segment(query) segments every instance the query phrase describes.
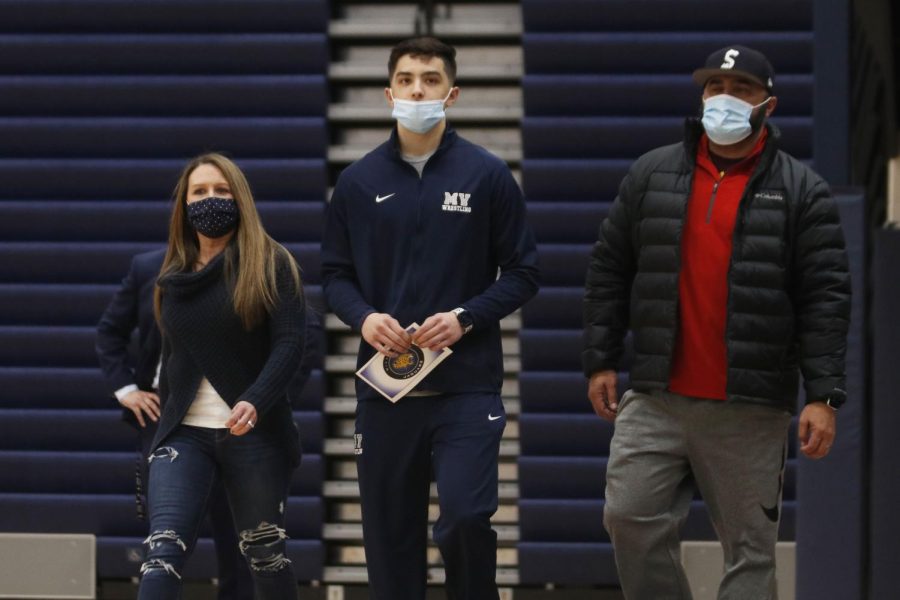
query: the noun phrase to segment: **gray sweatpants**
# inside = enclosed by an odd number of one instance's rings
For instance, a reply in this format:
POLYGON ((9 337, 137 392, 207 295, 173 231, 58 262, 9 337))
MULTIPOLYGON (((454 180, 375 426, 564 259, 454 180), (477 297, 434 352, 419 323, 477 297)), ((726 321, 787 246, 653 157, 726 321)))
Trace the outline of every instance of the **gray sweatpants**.
POLYGON ((604 523, 613 543, 621 585, 627 600, 691 600, 691 594, 680 560, 679 531, 689 512, 695 481, 707 505, 714 526, 724 550, 725 570, 718 596, 719 600, 776 600, 775 553, 790 414, 785 411, 757 405, 696 399, 665 393, 649 395, 628 391, 620 401, 608 466, 604 523))

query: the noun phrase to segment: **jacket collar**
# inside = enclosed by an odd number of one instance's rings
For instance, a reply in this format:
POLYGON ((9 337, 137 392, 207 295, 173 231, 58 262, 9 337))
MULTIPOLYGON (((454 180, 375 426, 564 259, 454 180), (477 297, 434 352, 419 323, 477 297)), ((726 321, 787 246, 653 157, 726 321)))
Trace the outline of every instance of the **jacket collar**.
POLYGON ((237 261, 237 248, 236 244, 229 243, 228 247, 212 259, 205 267, 198 271, 188 271, 165 274, 159 278, 157 284, 164 289, 166 293, 170 293, 175 296, 189 295, 205 289, 216 282, 221 278, 227 261, 237 261))
MULTIPOLYGON (((402 161, 402 155, 400 148, 399 135, 395 124, 389 139, 383 146, 386 152, 395 160, 402 161)), ((448 122, 446 126, 440 142, 432 157, 436 156, 444 152, 456 142, 458 135, 448 122)))

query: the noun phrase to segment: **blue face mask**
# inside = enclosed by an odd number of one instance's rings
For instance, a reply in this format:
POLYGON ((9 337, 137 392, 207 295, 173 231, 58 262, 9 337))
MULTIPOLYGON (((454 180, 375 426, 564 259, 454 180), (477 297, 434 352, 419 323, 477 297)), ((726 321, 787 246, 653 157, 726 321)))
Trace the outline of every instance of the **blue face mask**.
POLYGON ((427 133, 446 118, 444 104, 450 97, 451 90, 443 100, 431 100, 415 101, 395 99, 391 91, 391 97, 394 103, 392 117, 397 120, 400 125, 406 129, 419 134, 427 133))
POLYGON ((716 144, 723 146, 735 144, 749 137, 755 128, 751 123, 751 116, 754 110, 766 104, 769 99, 755 106, 735 97, 725 94, 719 94, 705 100, 702 121, 705 130, 710 140, 716 144))

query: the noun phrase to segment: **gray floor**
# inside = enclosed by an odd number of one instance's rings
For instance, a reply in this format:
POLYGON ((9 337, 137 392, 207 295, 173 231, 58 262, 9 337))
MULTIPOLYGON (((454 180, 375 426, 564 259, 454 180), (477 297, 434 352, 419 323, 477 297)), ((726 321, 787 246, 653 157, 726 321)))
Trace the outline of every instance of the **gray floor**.
MULTIPOLYGON (((542 589, 515 588, 513 594, 513 600, 624 600, 619 590, 604 589, 571 588, 550 590, 542 589)), ((135 600, 138 586, 129 581, 106 581, 99 582, 97 600, 135 600)), ((189 582, 185 584, 183 600, 216 600, 216 587, 209 583, 189 582)), ((326 588, 321 588, 300 587, 299 600, 326 600, 326 588)), ((368 600, 367 588, 361 586, 345 586, 344 600, 368 600)), ((426 600, 446 600, 445 596, 441 588, 430 588, 426 600)))

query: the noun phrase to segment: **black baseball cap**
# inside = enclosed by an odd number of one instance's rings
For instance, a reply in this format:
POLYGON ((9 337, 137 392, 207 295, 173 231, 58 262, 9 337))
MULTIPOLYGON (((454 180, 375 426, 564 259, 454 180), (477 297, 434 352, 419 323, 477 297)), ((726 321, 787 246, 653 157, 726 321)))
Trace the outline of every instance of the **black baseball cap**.
POLYGON ((707 57, 704 67, 694 71, 692 76, 694 81, 700 86, 704 86, 711 77, 718 75, 743 75, 765 87, 770 94, 773 90, 774 78, 773 67, 765 55, 758 51, 742 45, 734 45, 718 49, 707 57))

